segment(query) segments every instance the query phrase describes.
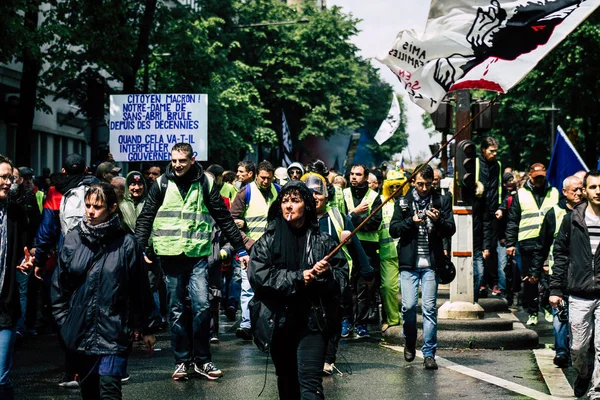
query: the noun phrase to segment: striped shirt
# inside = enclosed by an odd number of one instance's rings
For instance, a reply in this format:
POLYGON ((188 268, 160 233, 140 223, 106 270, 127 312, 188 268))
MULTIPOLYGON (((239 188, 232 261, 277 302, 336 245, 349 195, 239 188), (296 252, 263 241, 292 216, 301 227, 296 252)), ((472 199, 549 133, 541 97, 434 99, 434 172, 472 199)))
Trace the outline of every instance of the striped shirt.
POLYGON ((592 255, 595 255, 596 250, 597 250, 600 243, 600 216, 596 216, 590 213, 586 209, 585 216, 585 223, 588 229, 590 240, 592 255))

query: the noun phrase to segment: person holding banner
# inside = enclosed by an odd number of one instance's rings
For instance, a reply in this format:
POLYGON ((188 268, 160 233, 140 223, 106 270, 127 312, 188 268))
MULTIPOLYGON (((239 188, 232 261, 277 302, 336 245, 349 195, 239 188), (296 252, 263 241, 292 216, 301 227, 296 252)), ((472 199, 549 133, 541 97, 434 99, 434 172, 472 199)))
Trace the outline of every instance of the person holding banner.
POLYGON ((153 233, 153 250, 160 258, 165 276, 172 348, 175 356, 176 366, 173 376, 173 380, 185 380, 188 376, 188 367, 210 380, 218 379, 224 374, 212 363, 210 349, 210 318, 208 257, 212 252, 211 243, 212 217, 236 251, 244 268, 249 260, 241 235, 227 208, 211 175, 205 173, 203 169, 195 160, 193 149, 189 143, 177 143, 171 149, 171 163, 162 177, 151 188, 136 225, 136 236, 141 246, 149 252, 148 239, 153 233), (185 305, 190 301, 192 316, 184 315, 190 309, 185 305))

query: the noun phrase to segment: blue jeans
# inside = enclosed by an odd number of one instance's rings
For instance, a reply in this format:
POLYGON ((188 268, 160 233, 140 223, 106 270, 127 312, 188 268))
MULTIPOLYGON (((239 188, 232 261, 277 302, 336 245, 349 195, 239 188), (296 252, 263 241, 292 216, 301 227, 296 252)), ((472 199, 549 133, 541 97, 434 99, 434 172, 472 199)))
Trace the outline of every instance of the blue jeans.
POLYGON ((242 272, 239 260, 236 260, 234 256, 232 264, 231 270, 224 274, 224 280, 222 292, 226 297, 224 300, 224 308, 232 307, 237 310, 238 306, 239 306, 242 288, 241 289, 242 281, 242 272))
POLYGON ((17 330, 22 336, 26 332, 25 323, 25 319, 27 307, 27 299, 28 283, 30 275, 29 273, 25 274, 17 270, 16 276, 16 280, 19 287, 19 291, 21 311, 21 316, 17 323, 17 330))
POLYGON ((16 336, 16 332, 15 328, 9 328, 7 329, 0 329, 0 393, 5 394, 12 391, 12 384, 9 375, 12 365, 12 357, 14 344, 16 336))
POLYGON ((423 357, 434 357, 437 347, 437 310, 436 306, 437 290, 437 278, 433 269, 427 268, 422 269, 406 270, 400 271, 400 282, 402 294, 402 313, 404 321, 403 328, 403 334, 405 338, 407 347, 415 348, 417 337, 417 315, 418 293, 419 283, 421 283, 422 289, 422 301, 423 331, 424 343, 422 347, 423 357))
POLYGON ((473 256, 473 273, 474 295, 474 302, 478 302, 479 289, 484 276, 484 263, 483 254, 481 250, 477 250, 479 251, 474 251, 473 256))
POLYGON ((208 265, 207 258, 190 258, 185 256, 161 257, 166 283, 168 311, 168 318, 171 337, 171 344, 174 352, 176 363, 180 363, 192 361, 201 364, 211 361, 210 346, 210 311, 209 294, 208 265))
MULTIPOLYGON (((568 322, 564 322, 559 321, 557 316, 560 311, 556 308, 552 307, 553 321, 553 327, 555 342, 555 351, 556 355, 562 355, 569 356, 569 342, 568 333, 569 327, 568 322)), ((563 297, 563 302, 567 303, 567 299, 563 297)))
POLYGON ((245 328, 250 329, 251 327, 249 303, 252 299, 254 295, 253 289, 251 288, 247 274, 246 270, 241 270, 242 279, 241 292, 241 302, 242 318, 240 324, 240 328, 245 328))
POLYGON ((500 241, 497 242, 498 266, 498 286, 500 290, 506 290, 506 277, 504 269, 507 263, 506 247, 500 245, 500 241))

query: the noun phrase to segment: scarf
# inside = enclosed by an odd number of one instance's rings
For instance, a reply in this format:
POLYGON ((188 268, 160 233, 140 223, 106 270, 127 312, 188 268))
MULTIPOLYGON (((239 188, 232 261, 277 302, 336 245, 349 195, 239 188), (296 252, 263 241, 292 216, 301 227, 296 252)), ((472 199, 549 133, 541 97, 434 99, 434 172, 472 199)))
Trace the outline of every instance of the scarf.
POLYGON ((91 241, 96 240, 96 241, 114 234, 120 229, 120 221, 117 213, 114 213, 112 217, 105 222, 95 225, 90 225, 85 215, 80 223, 79 228, 82 236, 86 238, 91 241))
POLYGON ((288 269, 296 271, 303 270, 307 267, 301 264, 307 260, 305 256, 308 226, 307 224, 300 228, 292 228, 289 224, 281 215, 275 219, 275 234, 273 244, 273 248, 274 260, 278 263, 283 265, 288 269))

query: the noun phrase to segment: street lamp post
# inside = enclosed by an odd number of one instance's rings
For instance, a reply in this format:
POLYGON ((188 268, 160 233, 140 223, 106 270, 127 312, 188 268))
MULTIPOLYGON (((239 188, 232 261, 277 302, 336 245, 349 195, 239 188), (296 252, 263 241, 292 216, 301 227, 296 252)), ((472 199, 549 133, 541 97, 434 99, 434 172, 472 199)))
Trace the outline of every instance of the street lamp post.
POLYGON ((552 106, 550 107, 544 107, 539 109, 542 111, 547 111, 551 112, 551 131, 550 135, 551 141, 550 151, 553 151, 555 139, 555 112, 560 111, 560 109, 556 108, 554 102, 552 102, 552 106))

